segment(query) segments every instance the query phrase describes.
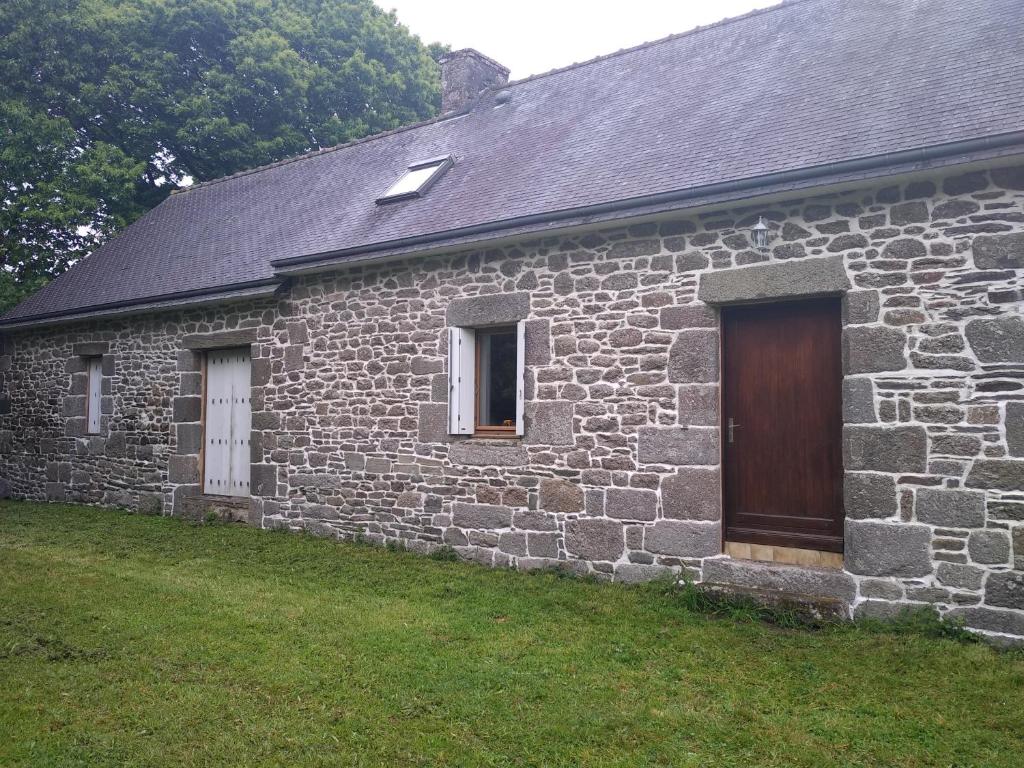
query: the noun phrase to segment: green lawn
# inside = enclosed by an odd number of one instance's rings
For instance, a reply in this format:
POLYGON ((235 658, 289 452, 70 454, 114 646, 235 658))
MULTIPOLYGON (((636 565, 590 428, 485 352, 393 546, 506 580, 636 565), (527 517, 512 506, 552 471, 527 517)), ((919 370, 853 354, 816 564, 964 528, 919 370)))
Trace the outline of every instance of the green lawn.
POLYGON ((0 766, 452 766, 1021 766, 1024 753, 1024 655, 910 633, 889 633, 849 627, 813 632, 693 614, 665 586, 625 587, 541 574, 525 575, 360 546, 222 525, 206 526, 79 507, 0 503, 0 766))

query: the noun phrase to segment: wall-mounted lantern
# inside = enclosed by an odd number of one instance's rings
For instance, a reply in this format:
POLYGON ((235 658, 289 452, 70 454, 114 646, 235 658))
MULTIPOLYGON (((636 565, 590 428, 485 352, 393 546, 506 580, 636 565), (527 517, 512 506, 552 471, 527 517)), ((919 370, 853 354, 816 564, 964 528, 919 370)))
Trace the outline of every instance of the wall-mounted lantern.
POLYGON ((758 222, 750 229, 750 239, 755 248, 761 251, 767 251, 770 237, 770 230, 763 218, 759 216, 758 222))

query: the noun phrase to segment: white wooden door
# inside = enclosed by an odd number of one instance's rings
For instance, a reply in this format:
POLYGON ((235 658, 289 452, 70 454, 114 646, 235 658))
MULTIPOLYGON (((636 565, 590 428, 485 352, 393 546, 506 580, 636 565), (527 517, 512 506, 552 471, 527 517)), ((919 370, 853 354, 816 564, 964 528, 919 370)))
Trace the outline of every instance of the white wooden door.
POLYGON ((212 351, 207 354, 204 477, 204 493, 232 496, 248 496, 250 476, 249 435, 251 422, 250 385, 250 356, 248 350, 234 350, 212 351))

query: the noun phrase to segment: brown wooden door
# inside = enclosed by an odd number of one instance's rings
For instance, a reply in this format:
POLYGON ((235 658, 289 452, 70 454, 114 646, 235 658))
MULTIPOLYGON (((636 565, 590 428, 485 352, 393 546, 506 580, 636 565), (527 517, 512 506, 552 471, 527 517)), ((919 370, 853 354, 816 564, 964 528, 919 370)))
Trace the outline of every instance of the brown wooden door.
POLYGON ((795 302, 735 307, 723 309, 723 413, 725 540, 842 552, 843 519, 842 502, 840 300, 830 298, 795 302))

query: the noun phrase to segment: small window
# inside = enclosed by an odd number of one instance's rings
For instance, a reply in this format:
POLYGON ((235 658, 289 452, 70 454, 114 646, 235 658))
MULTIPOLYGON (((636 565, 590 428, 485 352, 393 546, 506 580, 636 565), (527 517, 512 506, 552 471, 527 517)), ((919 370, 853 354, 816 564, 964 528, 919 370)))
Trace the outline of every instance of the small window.
POLYGON ((449 433, 454 434, 471 434, 484 437, 514 437, 524 434, 525 323, 521 321, 515 326, 476 328, 451 328, 449 339, 449 390, 449 433))
POLYGON ((407 171, 396 181, 391 185, 383 195, 376 200, 377 204, 418 197, 424 194, 448 169, 453 163, 452 156, 445 156, 424 161, 410 165, 407 171))
POLYGON ((102 393, 102 359, 98 357, 91 357, 86 359, 86 366, 88 379, 87 386, 87 434, 100 434, 102 393))

